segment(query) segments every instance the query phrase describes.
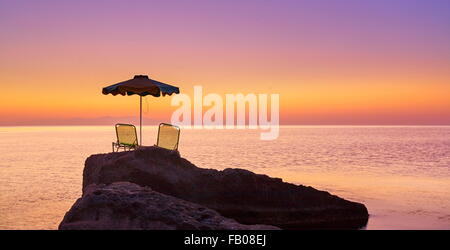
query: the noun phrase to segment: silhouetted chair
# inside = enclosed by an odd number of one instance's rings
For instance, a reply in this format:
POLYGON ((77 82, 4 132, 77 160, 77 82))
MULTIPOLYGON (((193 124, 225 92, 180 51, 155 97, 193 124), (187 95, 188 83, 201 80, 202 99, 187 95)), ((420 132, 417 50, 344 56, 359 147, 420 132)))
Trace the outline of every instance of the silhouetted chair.
POLYGON ((158 132, 157 143, 155 146, 172 150, 178 151, 178 147, 180 134, 180 128, 177 126, 165 123, 160 123, 159 126, 158 132))
POLYGON ((138 146, 138 141, 137 137, 136 128, 134 125, 128 124, 116 124, 115 126, 117 138, 117 142, 112 142, 112 146, 113 152, 118 152, 121 148, 125 151, 129 151, 137 148, 138 146))

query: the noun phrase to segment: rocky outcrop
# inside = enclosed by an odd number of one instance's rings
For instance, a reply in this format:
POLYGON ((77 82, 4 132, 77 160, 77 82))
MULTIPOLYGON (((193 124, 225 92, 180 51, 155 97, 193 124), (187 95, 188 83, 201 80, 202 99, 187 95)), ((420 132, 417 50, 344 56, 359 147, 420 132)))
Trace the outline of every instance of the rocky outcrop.
POLYGON ((149 187, 155 191, 204 206, 214 210, 226 217, 231 218, 242 224, 260 224, 273 225, 285 229, 324 228, 359 228, 366 225, 368 218, 368 212, 365 206, 359 203, 348 201, 326 192, 317 190, 311 187, 286 183, 280 179, 254 173, 241 169, 226 169, 222 171, 198 168, 176 152, 155 147, 143 147, 135 151, 92 155, 86 161, 83 177, 84 194, 89 184, 109 184, 115 182, 129 182, 137 184, 143 187, 149 187))
POLYGON ((185 230, 250 230, 279 229, 273 226, 257 225, 243 225, 238 223, 232 219, 225 218, 215 211, 199 205, 156 192, 147 187, 142 187, 132 183, 124 182, 119 182, 106 185, 102 184, 98 185, 94 184, 87 186, 83 195, 72 207, 66 214, 59 227, 62 230, 108 229, 129 230, 150 230, 154 229, 163 230, 172 230, 176 229, 185 230))

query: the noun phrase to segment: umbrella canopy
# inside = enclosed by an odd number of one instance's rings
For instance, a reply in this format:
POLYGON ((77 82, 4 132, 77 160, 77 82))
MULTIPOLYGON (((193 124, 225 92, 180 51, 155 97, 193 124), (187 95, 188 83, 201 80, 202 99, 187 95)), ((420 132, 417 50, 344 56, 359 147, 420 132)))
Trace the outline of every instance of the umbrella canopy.
POLYGON ((115 96, 119 94, 124 96, 125 95, 140 95, 140 145, 142 145, 142 96, 151 95, 157 97, 174 94, 179 94, 179 88, 171 85, 167 84, 151 79, 146 75, 137 75, 132 79, 117 83, 103 88, 102 92, 104 95, 111 94, 115 96))
POLYGON ((151 79, 146 75, 137 75, 132 79, 118 83, 107 87, 103 88, 102 93, 106 95, 108 94, 117 95, 134 95, 136 94, 142 96, 151 95, 156 97, 168 95, 177 94, 179 93, 179 88, 171 85, 167 84, 151 79))

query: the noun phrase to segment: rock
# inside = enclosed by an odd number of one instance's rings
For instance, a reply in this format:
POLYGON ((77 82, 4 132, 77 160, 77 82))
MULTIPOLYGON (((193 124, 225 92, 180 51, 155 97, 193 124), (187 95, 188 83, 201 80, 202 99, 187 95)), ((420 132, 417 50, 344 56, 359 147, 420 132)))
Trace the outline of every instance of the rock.
POLYGON ((368 212, 366 207, 362 204, 345 200, 327 192, 317 190, 311 187, 286 183, 280 179, 254 173, 241 169, 226 169, 222 171, 199 168, 180 156, 177 152, 155 147, 143 147, 134 151, 92 155, 86 161, 83 176, 84 193, 89 184, 107 184, 122 181, 130 182, 143 186, 151 187, 155 191, 201 205, 217 211, 223 216, 234 219, 243 224, 260 224, 273 225, 285 229, 326 228, 336 228, 353 229, 360 228, 366 225, 368 220, 368 212))
POLYGON ((175 229, 186 230, 260 230, 279 229, 275 227, 263 225, 243 225, 236 222, 235 220, 223 217, 215 211, 199 205, 156 192, 147 187, 141 187, 136 184, 125 182, 118 182, 107 185, 101 184, 99 185, 93 184, 86 187, 82 198, 78 199, 72 207, 66 214, 59 227, 60 230, 82 230, 99 229, 138 230, 142 229, 151 230, 155 229, 164 230, 171 230, 175 229))

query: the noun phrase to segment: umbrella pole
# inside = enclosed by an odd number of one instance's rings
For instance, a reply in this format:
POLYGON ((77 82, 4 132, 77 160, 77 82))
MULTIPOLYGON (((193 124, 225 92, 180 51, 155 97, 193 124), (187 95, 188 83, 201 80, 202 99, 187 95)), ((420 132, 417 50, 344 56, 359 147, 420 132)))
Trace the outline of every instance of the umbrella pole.
POLYGON ((142 96, 140 96, 140 144, 142 147, 142 96))

